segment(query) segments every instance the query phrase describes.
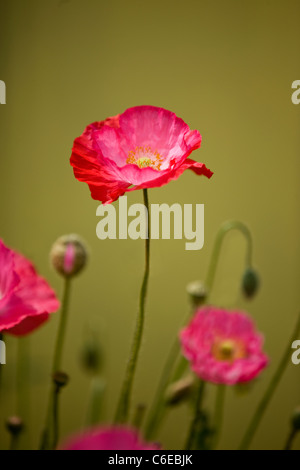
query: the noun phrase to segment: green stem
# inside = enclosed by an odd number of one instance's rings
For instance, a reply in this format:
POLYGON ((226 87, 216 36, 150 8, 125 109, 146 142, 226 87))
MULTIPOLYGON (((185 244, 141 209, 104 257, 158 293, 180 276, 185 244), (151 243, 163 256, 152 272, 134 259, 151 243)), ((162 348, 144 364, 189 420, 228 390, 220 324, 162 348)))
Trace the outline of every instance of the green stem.
POLYGON ((237 221, 231 221, 222 224, 217 234, 209 267, 206 280, 206 286, 209 293, 212 291, 219 259, 224 238, 227 233, 232 230, 239 230, 245 237, 247 241, 246 264, 249 268, 252 263, 252 256, 253 246, 251 233, 246 225, 241 222, 237 221))
POLYGON ((290 362, 291 358, 291 345, 295 339, 300 333, 300 314, 295 328, 295 329, 281 360, 281 361, 273 377, 272 378, 264 396, 259 404, 257 409, 243 438, 240 446, 240 450, 247 450, 251 444, 251 443, 258 428, 265 413, 270 401, 274 394, 279 384, 287 366, 290 362))
POLYGON ((19 448, 19 435, 15 435, 13 434, 11 435, 10 444, 10 449, 8 450, 13 451, 17 451, 19 448))
POLYGON ((226 390, 226 386, 222 385, 219 385, 217 389, 216 400, 215 416, 214 423, 214 428, 215 432, 213 440, 213 448, 216 449, 218 445, 223 424, 224 412, 225 396, 226 390))
POLYGON ((150 439, 155 433, 161 420, 163 411, 166 410, 164 400, 164 394, 168 385, 170 381, 170 375, 174 367, 174 365, 178 357, 180 349, 179 344, 178 337, 173 344, 166 362, 163 369, 156 393, 154 399, 153 403, 150 410, 148 419, 147 421, 145 435, 146 439, 150 439))
POLYGON ((56 449, 58 443, 59 437, 59 397, 60 391, 59 387, 56 387, 53 397, 53 442, 51 448, 52 449, 56 449))
POLYGON ((293 428, 289 434, 284 450, 286 451, 290 451, 292 448, 294 440, 296 437, 298 433, 298 430, 293 428))
POLYGON ((146 408, 146 406, 142 404, 141 404, 136 407, 134 418, 132 424, 134 429, 139 430, 141 429, 145 414, 146 408))
POLYGON ((192 450, 194 442, 195 437, 197 432, 198 424, 200 420, 201 416, 203 397, 204 399, 204 392, 206 383, 202 380, 199 384, 198 391, 195 403, 195 408, 194 417, 191 423, 191 425, 189 429, 185 447, 185 450, 192 450))
POLYGON ((145 317, 145 304, 146 300, 150 268, 150 235, 151 231, 150 222, 150 217, 148 195, 147 189, 143 189, 143 193, 148 223, 148 235, 145 242, 145 268, 143 280, 140 293, 139 311, 130 355, 126 370, 116 414, 115 419, 115 423, 126 423, 128 420, 129 411, 131 402, 131 395, 138 359, 143 334, 145 317))
POLYGON ((86 422, 86 427, 90 427, 95 425, 100 422, 103 408, 103 404, 104 394, 106 386, 106 382, 103 378, 95 376, 92 379, 90 390, 90 394, 86 422))
MULTIPOLYGON (((57 336, 52 368, 52 375, 59 371, 61 366, 63 349, 65 337, 67 323, 69 302, 70 298, 70 292, 71 282, 70 278, 66 278, 65 280, 63 297, 60 315, 60 322, 57 336)), ((53 431, 53 424, 55 420, 54 411, 54 404, 55 400, 56 386, 52 383, 49 397, 45 428, 42 437, 41 450, 48 450, 51 436, 51 432, 53 431)))
POLYGON ((17 410, 17 414, 23 421, 26 424, 25 433, 22 433, 22 447, 23 445, 27 448, 30 444, 29 443, 28 427, 27 425, 30 421, 30 398, 29 381, 30 367, 29 363, 30 351, 30 337, 26 337, 22 338, 17 338, 17 373, 16 382, 17 410), (24 441, 26 437, 26 444, 24 441))
POLYGON ((70 293, 71 282, 70 278, 66 278, 65 281, 64 292, 63 296, 61 312, 60 317, 60 321, 57 338, 53 363, 52 369, 52 373, 58 372, 60 370, 62 359, 63 350, 65 338, 67 322, 68 318, 68 309, 69 305, 70 293))

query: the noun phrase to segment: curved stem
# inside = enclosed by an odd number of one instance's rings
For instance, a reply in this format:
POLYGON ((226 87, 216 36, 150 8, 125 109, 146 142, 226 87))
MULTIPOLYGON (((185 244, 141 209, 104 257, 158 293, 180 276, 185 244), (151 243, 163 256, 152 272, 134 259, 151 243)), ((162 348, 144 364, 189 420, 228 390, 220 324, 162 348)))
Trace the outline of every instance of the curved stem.
POLYGON ((300 314, 296 326, 296 327, 281 360, 281 361, 274 375, 271 380, 266 392, 258 406, 258 407, 248 428, 243 438, 240 446, 240 450, 247 450, 249 447, 260 424, 263 417, 271 399, 273 396, 282 377, 285 370, 291 359, 291 345, 295 339, 300 333, 300 314))
POLYGON ((145 241, 145 268, 143 280, 140 293, 139 311, 136 323, 135 331, 132 345, 129 359, 126 370, 116 414, 115 417, 115 422, 120 423, 124 423, 128 421, 129 410, 130 406, 132 389, 142 339, 144 327, 145 313, 145 304, 146 300, 150 268, 150 235, 151 231, 150 224, 150 217, 148 195, 147 189, 143 189, 144 203, 146 209, 146 214, 148 223, 147 226, 147 231, 148 235, 145 241))
POLYGON ((253 246, 251 233, 247 226, 241 222, 237 221, 231 221, 229 222, 225 222, 220 228, 217 234, 209 267, 206 280, 206 286, 209 292, 211 291, 214 283, 216 272, 217 267, 219 259, 224 238, 227 233, 232 230, 239 230, 245 237, 247 241, 246 263, 249 268, 252 263, 252 256, 253 246))
MULTIPOLYGON (((54 355, 52 369, 52 375, 59 371, 61 366, 63 349, 65 337, 67 323, 70 294, 71 281, 70 278, 66 278, 65 281, 63 297, 60 316, 60 323, 59 325, 54 355)), ((41 446, 41 450, 47 450, 49 447, 50 435, 53 430, 55 419, 55 411, 54 407, 55 403, 56 386, 53 384, 51 387, 46 418, 46 422, 44 431, 42 437, 41 446)))
POLYGON ((213 448, 216 449, 218 445, 220 436, 222 429, 224 414, 224 408, 225 400, 226 386, 222 385, 219 385, 217 390, 216 403, 215 416, 214 423, 215 433, 213 441, 213 448))
POLYGON ((201 411, 204 394, 205 387, 206 383, 202 380, 199 384, 198 391, 195 404, 195 410, 194 417, 191 423, 190 429, 189 429, 185 447, 184 449, 187 450, 192 450, 194 442, 194 440, 197 430, 198 424, 200 420, 201 416, 201 411))

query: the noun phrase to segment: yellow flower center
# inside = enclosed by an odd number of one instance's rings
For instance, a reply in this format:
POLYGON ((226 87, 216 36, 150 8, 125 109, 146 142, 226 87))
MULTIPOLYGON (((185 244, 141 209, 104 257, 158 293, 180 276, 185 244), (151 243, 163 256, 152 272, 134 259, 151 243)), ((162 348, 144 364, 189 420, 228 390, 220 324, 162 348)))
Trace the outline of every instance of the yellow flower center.
POLYGON ((224 340, 217 340, 213 346, 212 353, 216 360, 221 361, 233 362, 235 360, 240 359, 244 359, 247 355, 244 344, 241 342, 230 339, 224 340))
POLYGON ((153 151, 150 146, 147 147, 142 146, 134 148, 136 150, 132 150, 128 153, 128 157, 126 161, 127 164, 134 164, 141 168, 151 167, 152 168, 159 171, 161 167, 163 160, 162 156, 159 154, 157 150, 153 151))

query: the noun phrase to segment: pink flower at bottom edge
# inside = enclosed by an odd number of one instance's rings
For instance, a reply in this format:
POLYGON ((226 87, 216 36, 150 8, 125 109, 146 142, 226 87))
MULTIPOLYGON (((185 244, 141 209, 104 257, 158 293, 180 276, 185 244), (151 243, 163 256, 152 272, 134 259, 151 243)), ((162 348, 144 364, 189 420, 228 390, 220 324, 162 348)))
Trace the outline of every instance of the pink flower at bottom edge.
POLYGON ((23 256, 5 246, 5 245, 0 239, 0 332, 17 336, 22 336, 31 332, 43 324, 48 319, 49 315, 59 309, 59 302, 54 292, 46 281, 42 277, 38 275, 32 263, 23 256))
POLYGON ((234 385, 238 383, 245 383, 255 379, 268 364, 268 357, 262 352, 263 338, 256 330, 252 319, 243 312, 233 312, 213 307, 204 307, 198 310, 188 326, 181 331, 180 336, 183 354, 190 362, 192 369, 202 380, 218 384, 234 385))
POLYGON ((97 428, 87 431, 72 438, 60 447, 59 450, 134 450, 156 450, 160 448, 155 444, 149 444, 142 441, 136 430, 125 427, 109 427, 105 428, 97 428))
POLYGON ((201 141, 201 134, 196 130, 191 130, 187 124, 173 113, 163 108, 151 106, 136 106, 128 109, 123 113, 100 122, 93 123, 86 128, 83 134, 74 141, 70 162, 73 168, 75 177, 80 181, 88 184, 93 198, 107 204, 116 200, 126 192, 141 189, 159 187, 176 179, 186 170, 190 169, 198 175, 204 175, 209 178, 214 174, 202 163, 197 162, 188 158, 191 153, 200 147, 201 141))

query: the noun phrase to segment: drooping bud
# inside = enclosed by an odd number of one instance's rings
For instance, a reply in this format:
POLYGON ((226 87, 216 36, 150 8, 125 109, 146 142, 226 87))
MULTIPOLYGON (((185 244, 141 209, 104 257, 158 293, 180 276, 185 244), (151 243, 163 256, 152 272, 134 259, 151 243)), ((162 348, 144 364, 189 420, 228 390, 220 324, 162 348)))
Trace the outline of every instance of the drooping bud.
POLYGON ((175 382, 168 387, 166 391, 165 398, 167 405, 171 406, 175 406, 187 400, 191 395, 193 391, 195 383, 195 379, 193 375, 189 375, 183 378, 176 382, 175 382))
POLYGON ((11 416, 13 417, 9 417, 6 421, 6 427, 10 434, 16 437, 22 432, 24 428, 24 424, 22 419, 20 417, 16 416, 11 416))
POLYGON ((102 351, 98 337, 98 335, 94 333, 90 333, 84 344, 81 353, 81 361, 83 366, 86 371, 94 375, 100 371, 102 365, 103 359, 102 351))
POLYGON ((203 281, 193 281, 187 285, 186 289, 193 307, 195 308, 199 307, 205 303, 208 293, 207 289, 203 281))
POLYGON ((251 298, 257 293, 260 283, 259 277, 256 271, 251 268, 247 268, 244 273, 242 280, 242 290, 244 294, 247 298, 251 298))
POLYGON ((296 408, 292 416, 292 425, 294 430, 296 431, 300 431, 300 407, 296 408))
POLYGON ((62 236, 55 242, 51 250, 50 255, 50 259, 52 264, 58 273, 67 278, 72 277, 80 273, 85 266, 86 265, 88 256, 86 246, 82 239, 77 235, 72 234, 70 235, 62 236))

